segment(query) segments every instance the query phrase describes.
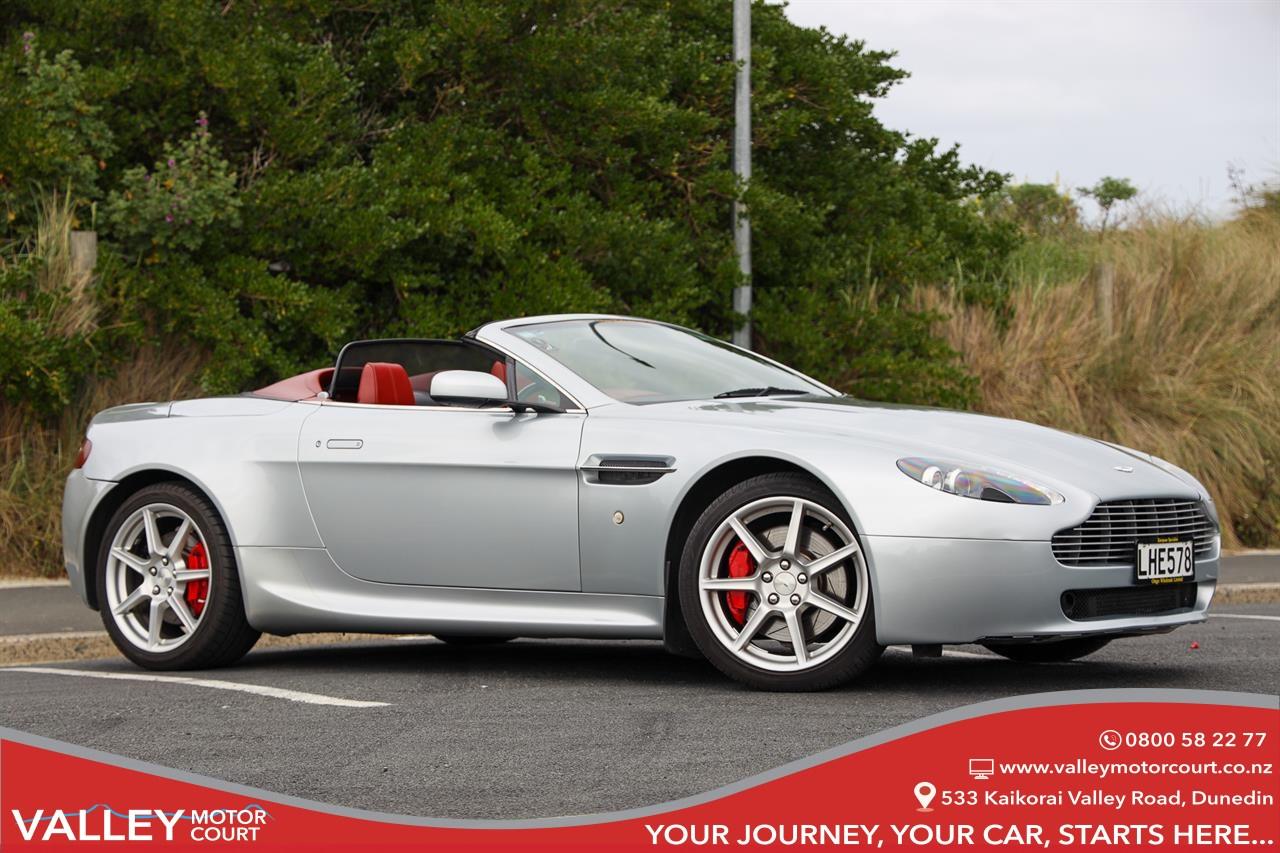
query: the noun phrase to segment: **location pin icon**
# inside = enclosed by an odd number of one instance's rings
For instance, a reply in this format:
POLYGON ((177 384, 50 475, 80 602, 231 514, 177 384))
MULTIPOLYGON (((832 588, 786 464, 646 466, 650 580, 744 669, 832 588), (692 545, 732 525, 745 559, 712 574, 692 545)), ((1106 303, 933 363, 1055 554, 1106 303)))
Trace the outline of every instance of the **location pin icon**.
POLYGON ((919 812, 930 812, 933 810, 928 806, 934 798, 936 793, 936 788, 931 782, 923 781, 915 785, 913 792, 917 800, 920 804, 919 812))

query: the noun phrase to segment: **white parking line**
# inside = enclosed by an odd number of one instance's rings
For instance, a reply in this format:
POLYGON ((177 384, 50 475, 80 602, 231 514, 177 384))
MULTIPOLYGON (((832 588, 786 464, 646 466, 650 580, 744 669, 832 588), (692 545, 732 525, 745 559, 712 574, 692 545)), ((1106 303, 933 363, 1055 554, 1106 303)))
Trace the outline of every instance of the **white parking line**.
POLYGON ((65 578, 59 579, 37 578, 0 578, 0 589, 18 589, 52 587, 61 587, 70 588, 69 581, 65 578))
POLYGON ((41 633, 6 635, 0 636, 0 644, 12 644, 45 641, 68 640, 77 640, 98 638, 107 639, 107 634, 102 630, 95 630, 91 631, 72 631, 41 633))
POLYGON ((999 656, 994 654, 965 652, 963 651, 944 649, 943 656, 949 656, 970 658, 992 660, 998 660, 1003 659, 999 656))
POLYGON ((31 666, 27 667, 10 667, 0 668, 0 672, 21 672, 101 679, 167 683, 240 692, 308 704, 355 708, 385 707, 390 703, 346 699, 274 687, 233 682, 223 680, 137 673, 122 673, 90 671, 64 668, 31 666))
MULTIPOLYGON (((989 660, 1000 660, 1001 658, 994 654, 975 653, 949 649, 943 649, 942 654, 948 657, 958 657, 989 660)), ((888 650, 908 654, 913 654, 911 647, 908 645, 894 645, 888 647, 888 650)))
POLYGON ((1209 613, 1210 618, 1223 618, 1246 619, 1250 619, 1268 621, 1280 621, 1280 616, 1256 614, 1239 614, 1217 613, 1209 613))

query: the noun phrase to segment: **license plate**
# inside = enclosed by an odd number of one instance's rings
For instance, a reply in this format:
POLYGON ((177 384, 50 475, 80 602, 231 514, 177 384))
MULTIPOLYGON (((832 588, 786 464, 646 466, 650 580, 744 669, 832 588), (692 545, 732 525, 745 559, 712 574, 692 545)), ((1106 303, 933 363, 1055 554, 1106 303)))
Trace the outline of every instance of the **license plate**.
POLYGON ((1180 583, 1194 577, 1194 542, 1173 538, 1167 538, 1137 544, 1136 575, 1137 582, 1155 584, 1180 583))

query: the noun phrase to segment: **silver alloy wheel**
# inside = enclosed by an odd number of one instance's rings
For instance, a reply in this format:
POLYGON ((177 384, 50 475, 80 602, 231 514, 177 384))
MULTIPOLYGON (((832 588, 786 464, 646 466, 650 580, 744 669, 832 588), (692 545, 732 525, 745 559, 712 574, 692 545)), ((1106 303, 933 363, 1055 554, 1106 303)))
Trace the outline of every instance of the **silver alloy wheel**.
POLYGON ((865 560, 854 535, 835 513, 806 498, 777 496, 760 499, 738 509, 718 526, 703 552, 698 575, 699 597, 706 622, 724 647, 746 664, 776 672, 797 672, 816 667, 840 652, 854 637, 865 613, 869 581, 865 560), (724 575, 729 553, 740 541, 756 565, 750 576, 736 578, 724 575), (750 599, 744 621, 740 626, 727 609, 726 592, 745 592, 750 599))
POLYGON ((210 554, 204 535, 190 515, 169 503, 152 503, 135 510, 119 527, 112 541, 106 564, 106 603, 117 626, 130 643, 147 652, 168 652, 184 644, 194 633, 208 607, 193 615, 185 597, 188 584, 202 581, 211 585, 210 554), (205 567, 189 568, 186 561, 197 545, 204 545, 205 567))

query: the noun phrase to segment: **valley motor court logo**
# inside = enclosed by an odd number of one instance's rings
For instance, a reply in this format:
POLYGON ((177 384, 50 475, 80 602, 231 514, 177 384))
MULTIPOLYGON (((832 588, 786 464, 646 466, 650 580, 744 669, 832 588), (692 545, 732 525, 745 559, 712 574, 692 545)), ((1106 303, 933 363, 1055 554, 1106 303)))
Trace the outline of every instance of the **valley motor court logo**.
POLYGON ((262 805, 252 804, 238 808, 200 809, 169 811, 157 809, 128 809, 120 812, 105 803, 77 810, 56 809, 49 811, 38 809, 28 815, 12 808, 11 814, 24 841, 71 841, 250 842, 257 841, 259 831, 272 817, 262 805))

